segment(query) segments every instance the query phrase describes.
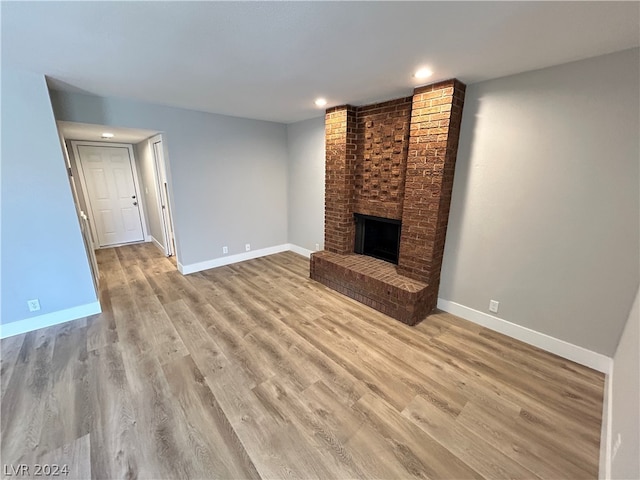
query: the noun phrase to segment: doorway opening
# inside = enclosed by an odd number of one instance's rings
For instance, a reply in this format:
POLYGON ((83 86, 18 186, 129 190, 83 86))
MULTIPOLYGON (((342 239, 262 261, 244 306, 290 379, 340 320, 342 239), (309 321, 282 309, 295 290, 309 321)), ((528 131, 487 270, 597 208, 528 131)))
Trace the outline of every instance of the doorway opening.
POLYGON ((157 204, 159 211, 159 219, 162 233, 163 243, 159 246, 163 248, 167 256, 175 256, 175 240, 169 195, 169 186, 166 173, 166 168, 164 144, 162 135, 156 135, 148 140, 155 168, 157 204))
POLYGON ((149 242, 158 247, 177 269, 177 255, 172 213, 171 188, 168 176, 167 153, 163 134, 156 131, 58 121, 58 128, 69 175, 71 187, 97 291, 99 287, 99 274, 95 250, 137 243, 149 242), (104 138, 103 133, 114 134, 108 138, 104 138))

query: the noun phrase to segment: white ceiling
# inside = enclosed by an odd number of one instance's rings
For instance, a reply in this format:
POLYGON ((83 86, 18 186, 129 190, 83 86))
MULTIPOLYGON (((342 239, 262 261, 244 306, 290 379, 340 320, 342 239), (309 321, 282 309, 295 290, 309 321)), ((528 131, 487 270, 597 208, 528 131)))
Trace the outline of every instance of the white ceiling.
POLYGON ((315 97, 326 96, 329 106, 347 103, 359 105, 409 94, 415 85, 456 77, 467 84, 639 46, 639 2, 179 2, 2 2, 2 63, 48 75, 54 88, 78 90, 104 96, 114 96, 205 111, 288 123, 317 116, 323 111, 312 104, 315 97), (431 66, 435 74, 427 81, 418 82, 410 75, 421 65, 431 66))
POLYGON ((58 121, 58 126, 63 135, 66 140, 77 140, 94 141, 116 143, 126 143, 135 144, 153 136, 158 132, 148 130, 117 127, 111 126, 107 127, 99 125, 72 122, 58 121), (114 134, 114 137, 107 139, 101 137, 104 132, 114 134))

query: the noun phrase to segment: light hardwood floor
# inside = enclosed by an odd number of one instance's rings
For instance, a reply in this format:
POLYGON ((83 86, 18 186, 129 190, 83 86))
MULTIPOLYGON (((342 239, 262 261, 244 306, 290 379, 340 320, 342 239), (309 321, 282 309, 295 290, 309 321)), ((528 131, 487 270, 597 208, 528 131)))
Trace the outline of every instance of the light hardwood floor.
POLYGON ((308 279, 308 260, 290 252, 185 276, 151 244, 142 244, 98 251, 103 314, 2 340, 1 464, 10 466, 44 464, 69 464, 69 478, 310 478, 331 479, 354 478, 597 478, 599 443, 604 378, 598 373, 442 312, 436 313, 414 327, 408 327, 308 279))

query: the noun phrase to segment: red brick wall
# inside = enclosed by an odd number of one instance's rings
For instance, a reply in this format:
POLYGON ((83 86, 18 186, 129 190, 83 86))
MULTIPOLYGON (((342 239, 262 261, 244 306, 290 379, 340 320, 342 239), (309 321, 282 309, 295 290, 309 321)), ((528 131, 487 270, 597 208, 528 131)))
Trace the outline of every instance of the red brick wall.
POLYGON ((384 302, 383 293, 368 290, 367 276, 350 270, 339 260, 322 263, 322 255, 312 254, 311 267, 312 277, 357 299, 370 298, 370 305, 405 322, 412 324, 435 307, 440 278, 465 90, 465 85, 454 79, 428 86, 415 88, 414 96, 362 107, 341 106, 327 110, 326 117, 325 249, 336 254, 353 254, 355 230, 353 212, 402 220, 399 259, 396 274, 427 285, 405 308, 392 308, 384 302))
POLYGON ((439 283, 452 188, 459 133, 465 90, 465 85, 456 80, 450 80, 436 84, 418 88, 414 91, 406 175, 398 273, 427 283, 437 291, 439 283))
POLYGON ((339 106, 327 110, 325 120, 326 161, 325 170, 325 249, 335 253, 348 253, 353 252, 355 232, 355 225, 353 217, 356 149, 356 125, 355 108, 350 106, 339 106))
POLYGON ((357 137, 357 151, 355 169, 355 199, 354 212, 363 214, 400 220, 402 215, 402 207, 404 187, 404 177, 408 147, 409 129, 412 101, 412 96, 358 108, 356 113, 357 137))

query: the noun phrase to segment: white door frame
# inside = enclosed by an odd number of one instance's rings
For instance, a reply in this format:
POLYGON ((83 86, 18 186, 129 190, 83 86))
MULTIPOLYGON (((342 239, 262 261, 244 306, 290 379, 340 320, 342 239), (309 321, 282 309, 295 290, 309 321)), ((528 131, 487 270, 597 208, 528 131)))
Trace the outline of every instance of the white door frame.
POLYGON ((169 196, 169 186, 166 173, 166 157, 164 149, 164 143, 162 133, 149 138, 148 143, 150 152, 154 160, 155 180, 155 184, 158 203, 159 217, 161 221, 161 227, 163 232, 165 252, 166 256, 173 256, 177 254, 174 250, 175 235, 173 227, 173 222, 169 196), (161 153, 162 157, 160 160, 156 155, 156 151, 154 147, 156 143, 160 143, 161 153))
POLYGON ((147 240, 148 235, 146 227, 146 218, 142 199, 140 194, 141 190, 138 178, 137 168, 133 146, 132 144, 109 142, 79 141, 70 141, 73 150, 75 163, 79 173, 82 190, 82 194, 88 207, 91 218, 90 226, 95 243, 94 246, 98 248, 111 248, 119 245, 110 245, 107 247, 100 247, 98 237, 94 211, 89 196, 82 164, 80 157, 79 146, 110 147, 122 147, 128 150, 133 176, 134 186, 136 193, 136 198, 139 208, 143 237, 143 242, 147 240))
POLYGON ((86 213, 81 210, 79 198, 80 194, 76 186, 76 182, 73 173, 72 165, 66 141, 62 132, 59 121, 56 124, 66 167, 69 173, 68 178, 70 184, 75 207, 78 218, 84 245, 88 258, 96 295, 99 296, 99 286, 100 278, 97 260, 94 249, 94 245, 91 233, 88 228, 90 224, 86 213))

